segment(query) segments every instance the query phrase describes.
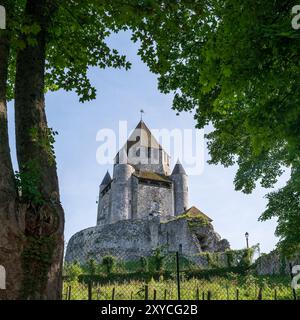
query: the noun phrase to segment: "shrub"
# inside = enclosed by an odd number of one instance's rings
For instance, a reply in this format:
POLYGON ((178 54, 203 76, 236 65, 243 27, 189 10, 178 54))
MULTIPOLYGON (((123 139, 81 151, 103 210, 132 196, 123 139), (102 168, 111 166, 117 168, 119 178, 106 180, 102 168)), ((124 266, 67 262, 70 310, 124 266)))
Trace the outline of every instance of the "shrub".
POLYGON ((114 268, 116 260, 115 259, 113 256, 104 256, 102 260, 102 264, 108 276, 109 275, 112 273, 112 272, 114 268))
POLYGON ((147 272, 148 270, 148 262, 147 258, 143 257, 141 257, 140 260, 140 267, 142 272, 147 272))

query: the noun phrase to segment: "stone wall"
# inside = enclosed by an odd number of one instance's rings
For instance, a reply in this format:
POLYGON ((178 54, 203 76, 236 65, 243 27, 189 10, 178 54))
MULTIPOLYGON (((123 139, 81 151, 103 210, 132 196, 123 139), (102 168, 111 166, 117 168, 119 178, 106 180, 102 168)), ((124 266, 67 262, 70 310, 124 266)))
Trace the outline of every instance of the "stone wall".
POLYGON ((137 209, 137 218, 141 218, 148 217, 149 213, 156 211, 157 212, 159 211, 162 215, 169 216, 174 215, 173 189, 161 186, 157 186, 149 184, 145 184, 140 182, 138 185, 137 192, 132 195, 137 198, 136 202, 137 206, 136 211, 137 209))
MULTIPOLYGON (((126 260, 136 260, 143 256, 150 256, 157 247, 164 246, 168 252, 180 251, 185 255, 192 256, 203 252, 199 240, 200 229, 196 235, 194 229, 192 232, 187 219, 177 219, 172 217, 166 218, 155 217, 146 219, 120 221, 113 224, 85 229, 75 234, 70 240, 68 244, 65 258, 66 262, 76 261, 83 263, 92 258, 100 262, 103 256, 110 255, 126 260)), ((215 251, 229 248, 229 243, 226 247, 222 246, 222 241, 218 235, 214 233, 212 225, 210 223, 207 227, 203 227, 203 234, 201 238, 210 237, 210 250, 215 251)))
POLYGON ((98 211, 97 221, 97 225, 104 225, 110 223, 110 212, 111 194, 111 190, 109 190, 109 191, 99 198, 98 211))
POLYGON ((300 265, 300 254, 297 255, 293 258, 288 259, 279 254, 279 253, 276 249, 268 254, 265 254, 256 260, 255 265, 256 272, 260 275, 269 275, 290 274, 290 267, 289 265, 291 262, 292 266, 296 265, 300 265))

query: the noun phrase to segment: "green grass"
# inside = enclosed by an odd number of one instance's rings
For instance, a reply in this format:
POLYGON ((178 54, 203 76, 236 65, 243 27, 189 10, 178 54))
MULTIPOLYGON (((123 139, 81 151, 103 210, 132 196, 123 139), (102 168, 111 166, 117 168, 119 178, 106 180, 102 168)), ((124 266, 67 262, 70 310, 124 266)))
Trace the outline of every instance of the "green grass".
MULTIPOLYGON (((180 284, 181 286, 181 300, 188 300, 207 299, 209 293, 212 300, 236 300, 238 295, 238 300, 257 300, 260 288, 262 288, 262 300, 274 300, 276 295, 277 300, 292 300, 293 296, 289 277, 285 276, 270 276, 266 277, 240 276, 229 274, 228 277, 214 277, 209 280, 192 278, 188 280, 182 275, 180 284)), ((113 294, 115 300, 145 300, 145 282, 141 281, 125 281, 123 282, 113 282, 100 285, 96 283, 92 285, 92 300, 113 300, 113 294)), ((155 294, 157 300, 177 300, 177 284, 175 280, 165 280, 161 278, 158 282, 153 280, 147 283, 148 287, 148 299, 153 301, 155 294)), ((64 300, 69 287, 71 287, 71 300, 88 300, 88 286, 77 281, 64 282, 64 300)), ((297 295, 300 295, 300 290, 297 295)))

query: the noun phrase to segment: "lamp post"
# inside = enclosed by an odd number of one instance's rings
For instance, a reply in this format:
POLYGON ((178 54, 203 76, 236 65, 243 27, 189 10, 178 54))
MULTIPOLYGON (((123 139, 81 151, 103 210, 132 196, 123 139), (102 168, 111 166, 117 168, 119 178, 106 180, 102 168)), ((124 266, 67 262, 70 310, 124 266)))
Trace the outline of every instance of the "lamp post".
POLYGON ((247 249, 249 249, 249 234, 247 231, 245 234, 246 241, 247 249))

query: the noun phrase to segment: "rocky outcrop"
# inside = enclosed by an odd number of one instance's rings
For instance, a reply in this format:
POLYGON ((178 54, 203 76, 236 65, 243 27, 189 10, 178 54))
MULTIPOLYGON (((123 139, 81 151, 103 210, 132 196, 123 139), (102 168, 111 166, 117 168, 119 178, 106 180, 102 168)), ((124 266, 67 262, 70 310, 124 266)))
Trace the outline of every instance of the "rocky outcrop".
POLYGON ((215 232, 211 223, 205 220, 187 216, 167 217, 154 216, 146 219, 130 220, 120 221, 113 224, 93 227, 81 231, 75 234, 69 241, 65 258, 66 262, 70 262, 77 261, 82 263, 92 258, 100 262, 103 256, 110 255, 120 258, 126 261, 135 260, 152 255, 154 250, 158 247, 163 247, 168 252, 174 252, 179 251, 188 256, 193 256, 205 251, 214 252, 222 252, 229 248, 229 244, 227 240, 221 239, 220 235, 215 232))

